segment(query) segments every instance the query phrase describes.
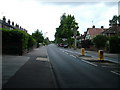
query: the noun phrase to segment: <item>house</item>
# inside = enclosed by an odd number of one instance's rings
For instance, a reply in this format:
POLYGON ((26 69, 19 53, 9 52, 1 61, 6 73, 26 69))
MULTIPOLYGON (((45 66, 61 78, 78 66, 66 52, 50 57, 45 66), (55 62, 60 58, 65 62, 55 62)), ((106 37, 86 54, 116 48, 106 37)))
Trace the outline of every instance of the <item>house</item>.
POLYGON ((15 26, 13 21, 11 25, 11 22, 9 18, 7 22, 5 16, 4 16, 2 20, 0 18, 0 28, 3 28, 11 30, 16 29, 24 31, 27 33, 27 30, 18 25, 17 23, 15 26))
POLYGON ((102 32, 102 34, 107 36, 110 37, 116 35, 118 35, 120 32, 120 24, 115 24, 113 25, 108 29, 106 31, 102 32))
POLYGON ((94 24, 92 28, 87 28, 87 30, 85 34, 85 40, 90 39, 88 40, 92 40, 96 35, 98 35, 107 30, 107 29, 102 26, 100 27, 102 28, 95 28, 94 24))

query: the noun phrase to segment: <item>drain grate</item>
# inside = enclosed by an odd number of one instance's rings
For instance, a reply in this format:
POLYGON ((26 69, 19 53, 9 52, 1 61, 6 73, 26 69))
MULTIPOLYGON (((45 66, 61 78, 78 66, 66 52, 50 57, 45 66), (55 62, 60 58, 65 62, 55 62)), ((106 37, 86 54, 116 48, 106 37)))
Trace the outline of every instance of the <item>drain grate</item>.
POLYGON ((48 59, 44 57, 37 57, 36 60, 43 61, 48 61, 48 59))

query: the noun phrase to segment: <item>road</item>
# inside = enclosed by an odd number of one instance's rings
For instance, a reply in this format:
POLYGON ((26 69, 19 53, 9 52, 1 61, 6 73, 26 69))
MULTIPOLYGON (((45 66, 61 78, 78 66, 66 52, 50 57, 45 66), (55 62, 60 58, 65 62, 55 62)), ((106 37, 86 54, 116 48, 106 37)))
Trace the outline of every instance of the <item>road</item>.
POLYGON ((120 75, 115 74, 109 71, 109 69, 105 68, 107 69, 97 66, 95 66, 85 62, 79 58, 78 58, 71 54, 66 53, 65 50, 66 49, 62 49, 53 44, 49 44, 47 48, 49 59, 51 63, 56 80, 56 82, 58 86, 58 88, 119 88, 120 79, 120 75))

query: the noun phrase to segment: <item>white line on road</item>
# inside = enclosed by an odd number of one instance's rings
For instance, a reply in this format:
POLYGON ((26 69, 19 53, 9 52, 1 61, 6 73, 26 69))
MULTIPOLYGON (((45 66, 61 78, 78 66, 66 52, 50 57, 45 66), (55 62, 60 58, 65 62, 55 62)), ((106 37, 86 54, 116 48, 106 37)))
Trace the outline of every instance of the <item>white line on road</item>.
POLYGON ((77 58, 73 55, 69 55, 71 56, 75 58, 77 58))
POLYGON ((69 54, 67 52, 64 53, 69 54))
POLYGON ((98 66, 98 65, 91 63, 85 60, 80 59, 82 60, 82 61, 94 66, 98 66))
POLYGON ((120 75, 120 73, 114 72, 116 71, 110 71, 113 73, 117 75, 120 75))

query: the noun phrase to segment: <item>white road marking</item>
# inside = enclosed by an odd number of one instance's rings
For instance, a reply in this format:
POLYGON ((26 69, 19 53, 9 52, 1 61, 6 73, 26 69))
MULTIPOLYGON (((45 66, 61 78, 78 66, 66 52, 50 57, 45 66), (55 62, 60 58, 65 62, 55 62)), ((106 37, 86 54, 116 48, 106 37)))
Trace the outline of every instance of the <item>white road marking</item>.
POLYGON ((98 66, 98 65, 91 63, 85 60, 80 59, 82 60, 82 61, 94 66, 98 66))
POLYGON ((66 51, 67 52, 79 54, 79 52, 72 51, 63 49, 59 49, 62 51, 66 51))
POLYGON ((120 75, 120 73, 114 72, 116 71, 110 71, 113 73, 117 75, 120 75))
POLYGON ((77 58, 73 55, 69 55, 71 56, 75 58, 77 58))
POLYGON ((66 50, 65 51, 72 53, 80 54, 79 53, 79 52, 72 51, 66 50))
POLYGON ((67 52, 64 53, 69 54, 67 52))

